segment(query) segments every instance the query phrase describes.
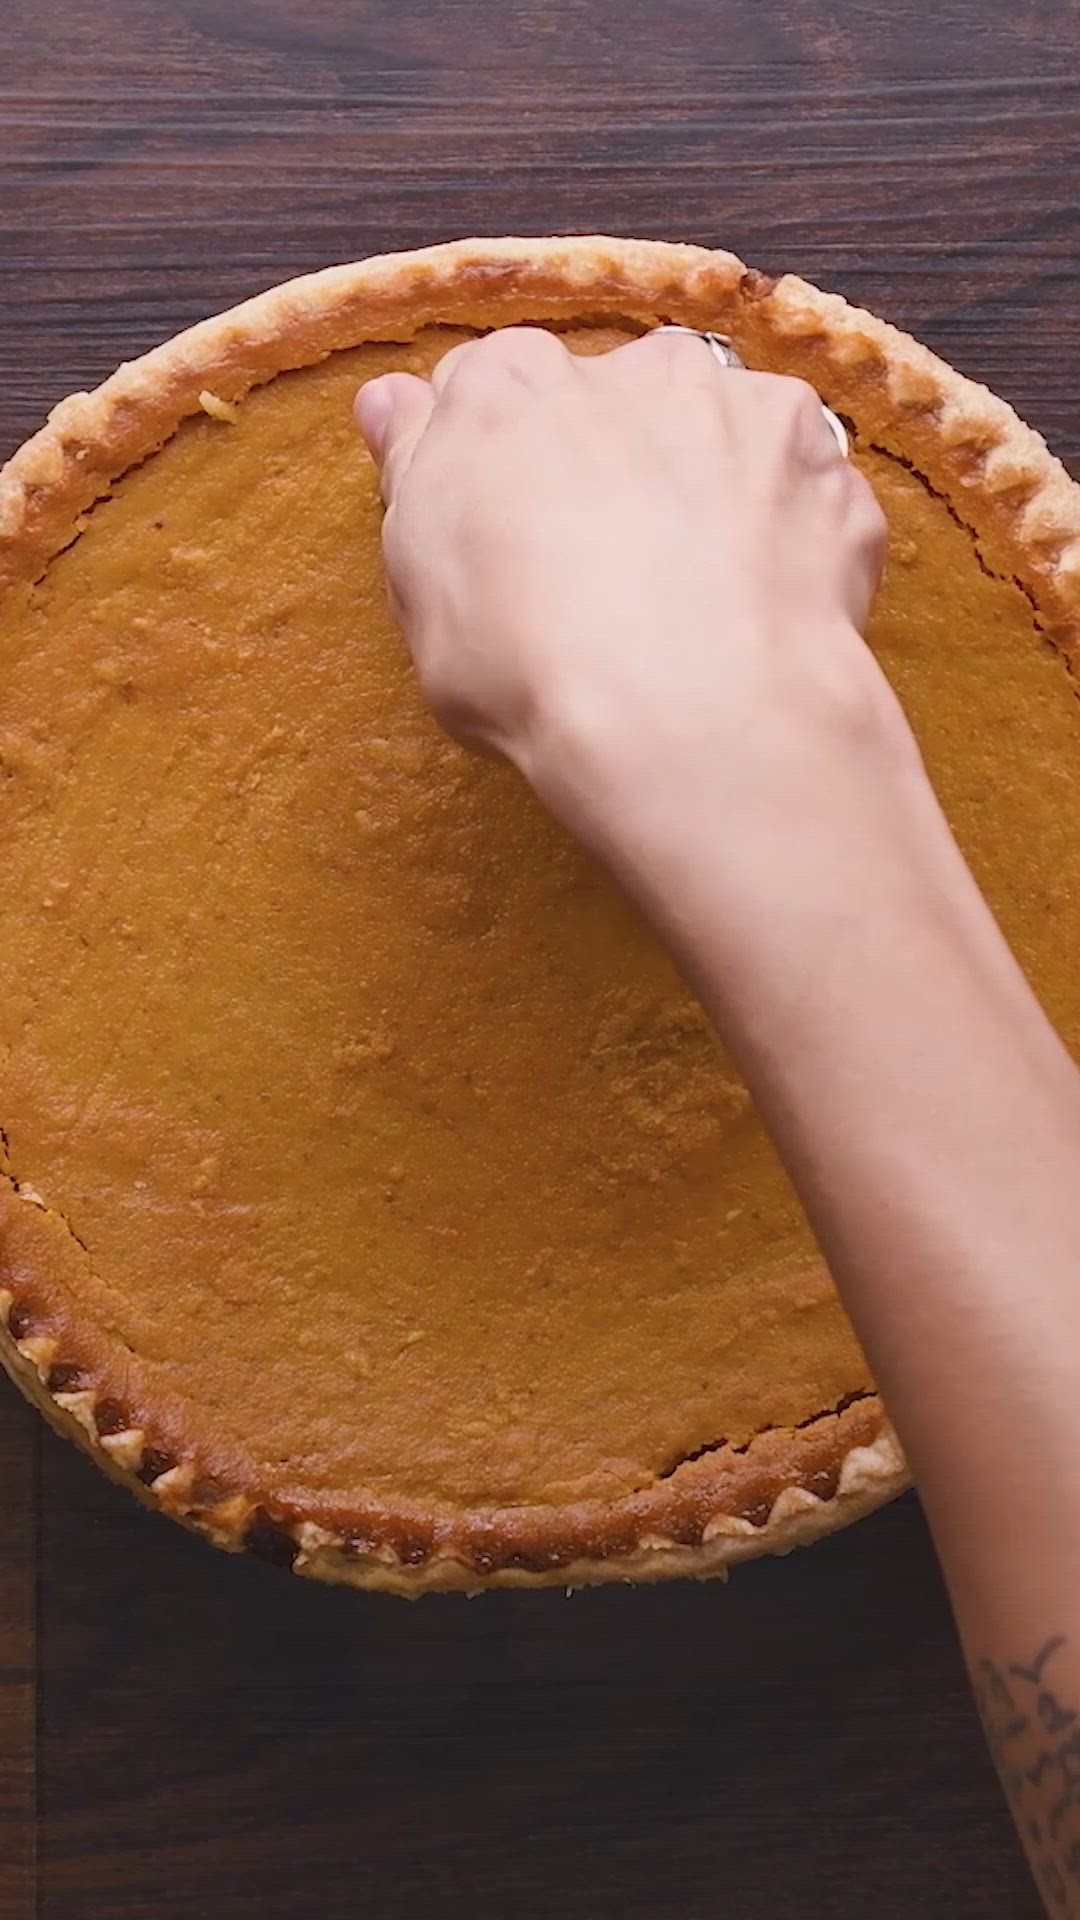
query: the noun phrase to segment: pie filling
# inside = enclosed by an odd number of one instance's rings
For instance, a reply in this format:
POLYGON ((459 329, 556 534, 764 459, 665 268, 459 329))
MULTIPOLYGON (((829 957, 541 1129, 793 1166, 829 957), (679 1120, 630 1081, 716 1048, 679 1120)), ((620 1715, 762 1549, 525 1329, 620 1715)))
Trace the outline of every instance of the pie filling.
MULTIPOLYGON (((390 367, 425 372, 463 333, 432 327, 408 345, 369 344, 275 379, 238 404, 190 421, 91 512, 78 539, 0 611, 0 1075, 9 1172, 78 1242, 71 1313, 136 1419, 206 1439, 287 1497, 482 1506, 612 1499, 653 1484, 693 1454, 807 1421, 870 1390, 869 1372, 755 1111, 703 1014, 638 916, 505 767, 470 759, 427 715, 384 601, 374 472, 350 421, 354 387, 390 367)), ((1080 1054, 1080 713, 1071 679, 1019 588, 981 565, 975 537, 913 471, 887 452, 856 451, 891 520, 890 564, 869 637, 905 703, 962 848, 1065 1039, 1080 1054)), ((570 344, 596 351, 619 335, 582 328, 570 344)))

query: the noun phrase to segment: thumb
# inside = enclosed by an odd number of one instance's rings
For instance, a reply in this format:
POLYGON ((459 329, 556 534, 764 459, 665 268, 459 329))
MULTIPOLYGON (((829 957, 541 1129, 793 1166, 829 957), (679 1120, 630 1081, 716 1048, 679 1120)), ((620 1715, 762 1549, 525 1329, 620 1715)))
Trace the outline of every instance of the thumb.
POLYGON ((431 416, 434 405, 434 396, 429 381, 404 373, 391 373, 369 381, 358 392, 354 405, 356 423, 378 467, 383 501, 390 506, 431 416))

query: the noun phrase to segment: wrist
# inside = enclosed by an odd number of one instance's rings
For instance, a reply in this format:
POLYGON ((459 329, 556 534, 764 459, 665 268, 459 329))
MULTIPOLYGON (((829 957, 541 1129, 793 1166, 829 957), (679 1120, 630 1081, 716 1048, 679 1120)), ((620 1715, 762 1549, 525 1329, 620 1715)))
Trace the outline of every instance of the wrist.
POLYGON ((585 689, 539 714, 512 756, 546 805, 604 862, 679 950, 696 920, 704 917, 725 951, 743 943, 751 964, 775 917, 789 921, 796 909, 807 934, 851 898, 863 869, 897 868, 926 859, 934 840, 948 837, 907 722, 881 670, 855 630, 841 626, 801 641, 797 660, 786 646, 759 646, 737 677, 673 698, 670 689, 585 689))

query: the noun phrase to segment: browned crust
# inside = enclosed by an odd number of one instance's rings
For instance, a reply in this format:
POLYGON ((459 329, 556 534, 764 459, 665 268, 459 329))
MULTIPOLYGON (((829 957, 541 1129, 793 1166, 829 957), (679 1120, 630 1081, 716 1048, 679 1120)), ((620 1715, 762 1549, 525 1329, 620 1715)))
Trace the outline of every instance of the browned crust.
POLYGON ((1073 635, 1080 617, 1080 492, 1037 434, 1005 403, 887 323, 789 274, 776 280, 747 268, 732 254, 664 243, 591 238, 468 241, 331 268, 287 283, 193 327, 116 372, 94 392, 70 395, 0 472, 0 587, 42 565, 73 537, 78 518, 121 474, 161 446, 208 391, 229 403, 286 368, 311 364, 335 350, 369 339, 405 339, 431 323, 486 326, 600 315, 626 317, 647 326, 665 319, 728 330, 751 364, 781 352, 787 369, 805 374, 837 411, 856 406, 883 442, 910 459, 956 506, 967 504, 973 528, 1000 549, 1051 624, 1073 635))
MULTIPOLYGON (((15 1340, 5 1327, 0 1357, 14 1381, 57 1430, 84 1448, 106 1472, 143 1500, 230 1551, 249 1549, 306 1577, 411 1595, 427 1591, 590 1584, 723 1574, 731 1564, 765 1553, 784 1553, 868 1514, 909 1484, 902 1454, 874 1395, 839 1413, 826 1413, 797 1431, 761 1434, 743 1454, 724 1450, 683 1468, 645 1493, 605 1505, 464 1510, 453 1514, 372 1506, 366 1511, 311 1517, 286 1507, 270 1493, 227 1489, 207 1473, 200 1449, 156 1472, 154 1447, 146 1428, 117 1424, 116 1405, 94 1383, 51 1390, 49 1380, 68 1371, 53 1335, 28 1333, 15 1340), (100 1407, 109 1406, 108 1433, 96 1423, 100 1407)), ((7 1289, 0 1291, 0 1325, 19 1314, 7 1289)))
MULTIPOLYGON (((99 390, 66 399, 0 474, 0 588, 37 574, 79 532, 79 518, 127 470, 161 446, 208 393, 232 403, 261 381, 367 339, 404 339, 435 321, 478 327, 616 315, 648 326, 664 319, 727 331, 750 364, 775 364, 808 377, 834 409, 852 419, 857 435, 909 461, 969 525, 995 569, 1013 574, 1033 600, 1040 623, 1074 662, 1080 628, 1080 492, 1036 435, 1000 400, 962 377, 904 334, 789 275, 777 281, 747 270, 733 255, 659 243, 590 239, 472 241, 340 267, 287 284, 184 333, 113 375, 99 390)), ((89 1258, 64 1222, 15 1178, 0 1138, 0 1360, 45 1415, 141 1497, 231 1550, 250 1546, 310 1577, 413 1594, 425 1590, 713 1575, 756 1553, 785 1551, 873 1510, 908 1483, 903 1459, 876 1395, 821 1414, 797 1429, 762 1433, 743 1450, 719 1446, 644 1490, 613 1503, 454 1512, 370 1506, 343 1513, 280 1498, 242 1455, 223 1457, 195 1443, 162 1404, 138 1406, 127 1362, 69 1314, 70 1282, 89 1258)))
POLYGON ((90 1256, 60 1215, 4 1170, 0 1159, 0 1363, 55 1427, 88 1451, 103 1469, 146 1501, 231 1551, 248 1547, 309 1577, 412 1594, 427 1590, 588 1583, 722 1573, 730 1563, 765 1552, 782 1552, 860 1517, 907 1485, 906 1467, 876 1395, 869 1393, 794 1428, 762 1432, 744 1449, 722 1445, 684 1463, 648 1488, 616 1501, 461 1511, 403 1502, 392 1508, 374 1498, 346 1509, 267 1486, 250 1457, 191 1436, 183 1407, 138 1383, 138 1369, 71 1308, 72 1282, 90 1268, 90 1256))

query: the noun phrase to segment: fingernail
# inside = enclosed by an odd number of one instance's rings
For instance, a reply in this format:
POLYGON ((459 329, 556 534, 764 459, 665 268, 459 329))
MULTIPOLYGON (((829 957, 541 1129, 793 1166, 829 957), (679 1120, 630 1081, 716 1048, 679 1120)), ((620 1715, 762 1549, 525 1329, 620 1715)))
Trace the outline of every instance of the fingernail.
POLYGON ((380 377, 368 382, 358 391, 354 405, 354 414, 358 428, 376 462, 380 463, 392 406, 390 394, 386 391, 384 378, 380 377))

